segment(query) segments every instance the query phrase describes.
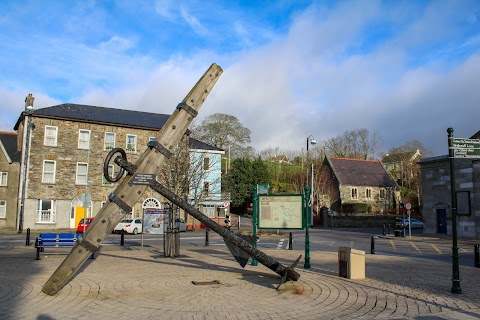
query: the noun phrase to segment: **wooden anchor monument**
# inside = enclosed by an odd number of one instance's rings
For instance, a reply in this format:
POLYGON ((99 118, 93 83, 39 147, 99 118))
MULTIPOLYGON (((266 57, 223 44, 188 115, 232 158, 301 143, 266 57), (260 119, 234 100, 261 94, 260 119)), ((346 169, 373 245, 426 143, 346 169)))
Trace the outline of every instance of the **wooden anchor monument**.
POLYGON ((63 288, 85 262, 100 246, 102 242, 113 229, 123 218, 127 212, 131 212, 132 207, 149 187, 158 192, 224 238, 225 242, 237 261, 244 267, 248 261, 249 256, 254 257, 258 261, 282 277, 281 283, 291 280, 296 281, 301 277, 294 269, 301 256, 290 267, 286 267, 266 254, 255 248, 251 243, 257 239, 237 235, 213 221, 184 200, 156 181, 156 175, 160 173, 162 165, 172 156, 172 151, 185 133, 189 125, 196 116, 206 98, 216 83, 223 71, 218 65, 212 64, 187 95, 157 134, 154 141, 149 142, 148 147, 138 161, 134 164, 128 162, 124 151, 118 148, 111 150, 105 161, 104 174, 107 179, 115 182, 121 179, 126 170, 128 173, 118 187, 109 196, 109 200, 96 216, 89 228, 77 241, 71 252, 43 286, 42 291, 49 295, 55 295, 63 288), (108 175, 108 164, 115 153, 121 153, 113 161, 122 168, 114 179, 108 175))

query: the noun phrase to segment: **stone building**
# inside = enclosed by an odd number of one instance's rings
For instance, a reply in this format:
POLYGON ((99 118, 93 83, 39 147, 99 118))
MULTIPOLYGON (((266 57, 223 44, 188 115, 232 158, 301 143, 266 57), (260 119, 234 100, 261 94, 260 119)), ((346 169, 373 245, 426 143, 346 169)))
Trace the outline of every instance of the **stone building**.
MULTIPOLYGON (((451 181, 449 157, 445 155, 436 157, 427 158, 420 160, 422 186, 423 204, 422 212, 424 220, 424 233, 431 234, 452 234, 451 187, 451 181)), ((480 239, 480 160, 470 159, 458 159, 454 159, 455 175, 455 185, 457 204, 457 221, 458 225, 457 229, 459 237, 464 237, 480 239)))
POLYGON ((377 213, 394 212, 397 204, 399 195, 398 186, 382 165, 380 161, 372 160, 351 159, 332 157, 325 157, 317 179, 317 188, 320 188, 322 206, 333 209, 338 212, 351 213, 359 213, 359 211, 377 213))
POLYGON ((0 132, 0 229, 15 229, 18 198, 18 193, 20 162, 21 155, 17 150, 17 134, 14 132, 0 132))
MULTIPOLYGON (((147 147, 147 143, 152 140, 167 120, 169 115, 74 104, 63 104, 40 109, 29 108, 21 114, 14 128, 18 133, 17 149, 23 152, 29 156, 22 160, 18 190, 25 190, 20 192, 16 226, 19 230, 29 228, 37 230, 75 228, 83 217, 94 217, 106 202, 109 194, 114 191, 115 186, 103 178, 104 160, 110 150, 119 147, 126 151, 128 161, 135 163, 147 147)), ((141 218, 145 209, 162 209, 170 207, 161 196, 148 188, 138 203, 133 207, 130 218, 141 218)), ((115 165, 110 164, 107 169, 112 177, 119 173, 119 168, 115 165)), ((195 144, 194 148, 198 148, 198 143, 189 138, 189 144, 195 144)), ((210 199, 218 203, 225 203, 224 199, 210 199)), ((213 153, 224 152, 216 147, 213 153)), ((186 199, 188 190, 184 192, 186 199)))

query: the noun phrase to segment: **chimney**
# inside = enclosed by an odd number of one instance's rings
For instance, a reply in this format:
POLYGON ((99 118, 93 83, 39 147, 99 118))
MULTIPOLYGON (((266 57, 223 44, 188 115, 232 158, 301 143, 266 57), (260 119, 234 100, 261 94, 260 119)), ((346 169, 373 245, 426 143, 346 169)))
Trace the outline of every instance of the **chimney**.
POLYGON ((30 92, 27 97, 25 99, 25 110, 27 111, 31 111, 33 110, 34 98, 30 92))

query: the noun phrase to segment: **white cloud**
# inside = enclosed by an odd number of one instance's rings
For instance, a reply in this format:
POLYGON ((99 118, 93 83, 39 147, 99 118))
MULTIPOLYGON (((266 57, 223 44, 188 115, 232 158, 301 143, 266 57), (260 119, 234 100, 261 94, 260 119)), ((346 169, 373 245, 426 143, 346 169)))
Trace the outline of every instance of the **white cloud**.
POLYGON ((206 36, 208 34, 208 30, 202 24, 198 19, 198 18, 191 14, 186 7, 182 6, 181 5, 180 12, 182 17, 185 21, 195 33, 202 36, 206 36))
POLYGON ((130 48, 134 45, 133 41, 130 40, 119 36, 112 36, 108 41, 102 42, 99 44, 99 48, 103 51, 114 51, 112 52, 119 51, 124 51, 130 48))
MULTIPOLYGON (((234 115, 252 131, 252 145, 258 150, 268 147, 299 150, 305 147, 305 138, 311 134, 319 141, 356 128, 366 128, 383 136, 385 150, 413 139, 421 140, 438 154, 446 153, 446 128, 454 127, 456 136, 468 137, 478 131, 480 93, 477 87, 480 80, 480 59, 477 34, 461 37, 457 27, 448 30, 445 44, 435 33, 448 28, 468 11, 457 7, 457 12, 449 14, 450 4, 434 4, 422 10, 415 6, 406 10, 403 5, 387 9, 382 2, 358 2, 354 1, 327 8, 316 2, 308 9, 295 15, 286 34, 271 34, 271 29, 260 30, 240 19, 232 19, 232 29, 243 44, 243 50, 225 53, 217 49, 214 43, 207 47, 184 48, 163 61, 152 55, 131 54, 129 49, 138 42, 134 35, 125 38, 120 31, 99 46, 58 39, 49 39, 38 48, 29 65, 35 66, 36 74, 69 81, 53 89, 44 87, 34 81, 14 84, 15 88, 23 88, 35 85, 36 107, 61 103, 49 97, 46 92, 69 92, 70 102, 131 109, 170 114, 213 61, 224 67, 224 72, 202 108, 197 121, 217 112, 234 115), (389 30, 374 30, 374 36, 379 37, 370 48, 363 47, 372 35, 366 32, 372 26, 379 26, 388 23, 389 30), (257 34, 272 41, 260 47, 255 46, 257 34), (435 48, 432 54, 424 54, 431 44, 435 48), (468 58, 451 56, 460 51, 468 58)), ((181 15, 194 32, 203 36, 214 31, 199 11, 168 1, 156 1, 156 14, 175 20, 181 15)), ((23 100, 27 93, 0 83, 1 111, 0 129, 10 127, 23 109, 23 100), (9 109, 12 104, 17 104, 16 109, 9 109)))

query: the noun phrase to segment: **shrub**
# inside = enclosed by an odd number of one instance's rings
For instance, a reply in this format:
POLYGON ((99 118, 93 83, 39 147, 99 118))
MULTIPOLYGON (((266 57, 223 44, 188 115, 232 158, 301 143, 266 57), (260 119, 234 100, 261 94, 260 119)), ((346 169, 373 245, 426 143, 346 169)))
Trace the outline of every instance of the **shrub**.
POLYGON ((349 214, 356 213, 370 213, 371 211, 371 205, 364 203, 348 203, 343 205, 342 206, 342 212, 345 213, 351 213, 349 214))

